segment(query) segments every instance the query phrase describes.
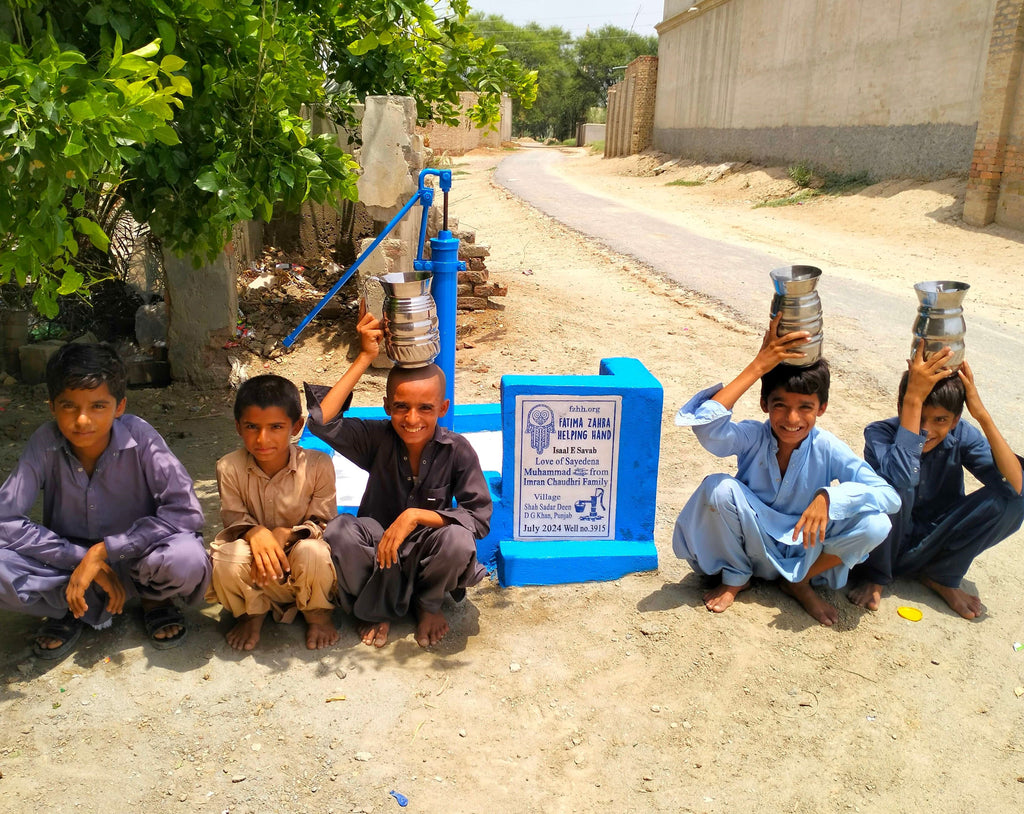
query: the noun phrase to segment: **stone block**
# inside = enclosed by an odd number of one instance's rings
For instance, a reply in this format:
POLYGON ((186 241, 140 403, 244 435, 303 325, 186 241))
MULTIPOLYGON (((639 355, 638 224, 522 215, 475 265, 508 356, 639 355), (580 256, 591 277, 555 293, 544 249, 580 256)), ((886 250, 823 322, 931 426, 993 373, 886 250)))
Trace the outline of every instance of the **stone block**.
POLYGON ((468 258, 467 264, 469 269, 473 271, 485 271, 486 269, 484 258, 479 257, 468 258))
POLYGON ((45 381, 45 372, 48 361, 65 343, 59 340, 49 340, 38 343, 22 345, 18 351, 22 382, 32 385, 39 384, 45 381))
POLYGON ((486 298, 478 297, 460 297, 458 300, 458 310, 485 310, 488 306, 488 302, 486 298))
POLYGON ((473 287, 473 294, 483 297, 500 296, 507 296, 508 288, 496 282, 488 282, 490 283, 481 284, 473 287))
POLYGON ((461 259, 474 258, 482 258, 490 255, 489 245, 481 244, 461 244, 459 250, 459 256, 461 259))
POLYGON ((372 96, 366 98, 366 106, 362 121, 363 144, 358 156, 362 171, 357 183, 359 198, 372 212, 374 208, 386 210, 403 205, 416 191, 416 180, 412 177, 406 155, 413 152, 412 136, 414 132, 416 115, 416 102, 408 97, 372 96))
POLYGON ((489 276, 485 271, 469 270, 467 271, 459 272, 459 282, 474 285, 478 285, 487 282, 489 276))

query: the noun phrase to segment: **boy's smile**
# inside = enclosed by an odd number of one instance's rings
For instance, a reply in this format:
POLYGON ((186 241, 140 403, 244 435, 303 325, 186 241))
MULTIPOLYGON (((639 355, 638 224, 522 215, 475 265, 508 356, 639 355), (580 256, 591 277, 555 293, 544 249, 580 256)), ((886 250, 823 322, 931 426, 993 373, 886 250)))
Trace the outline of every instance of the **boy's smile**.
POLYGON ((954 428, 959 421, 959 417, 943 407, 935 406, 924 406, 921 411, 921 420, 920 425, 921 433, 926 434, 926 439, 921 453, 929 452, 941 444, 950 431, 954 428))
POLYGON ((302 424, 301 419, 293 423, 284 408, 278 406, 260 407, 252 405, 244 409, 240 418, 236 423, 236 428, 245 448, 253 457, 261 469, 268 475, 273 476, 287 464, 289 459, 291 438, 301 432, 302 424))
POLYGON ((62 391, 50 403, 50 408, 59 430, 71 446, 76 456, 84 462, 96 461, 108 445, 114 420, 123 414, 126 406, 126 399, 116 400, 105 382, 94 388, 74 389, 68 388, 62 391))
POLYGON ((406 446, 412 449, 420 449, 432 439, 439 419, 447 413, 449 402, 444 399, 440 380, 436 377, 401 382, 396 386, 393 395, 384 399, 385 411, 390 418, 392 426, 406 446))
POLYGON ((800 394, 777 388, 761 404, 762 409, 767 413, 772 431, 781 447, 795 448, 808 436, 815 425, 816 419, 824 413, 828 404, 821 404, 817 394, 800 394))

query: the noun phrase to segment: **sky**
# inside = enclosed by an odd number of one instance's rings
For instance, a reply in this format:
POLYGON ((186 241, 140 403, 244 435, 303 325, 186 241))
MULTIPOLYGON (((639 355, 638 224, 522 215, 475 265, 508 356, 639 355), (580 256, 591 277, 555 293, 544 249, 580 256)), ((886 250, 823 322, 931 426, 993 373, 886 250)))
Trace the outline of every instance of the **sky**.
POLYGON ((469 0, 471 11, 500 15, 510 22, 521 25, 530 22, 535 22, 544 27, 558 26, 567 30, 575 36, 583 35, 589 26, 592 31, 609 24, 647 36, 655 36, 654 26, 662 20, 663 0, 469 0))

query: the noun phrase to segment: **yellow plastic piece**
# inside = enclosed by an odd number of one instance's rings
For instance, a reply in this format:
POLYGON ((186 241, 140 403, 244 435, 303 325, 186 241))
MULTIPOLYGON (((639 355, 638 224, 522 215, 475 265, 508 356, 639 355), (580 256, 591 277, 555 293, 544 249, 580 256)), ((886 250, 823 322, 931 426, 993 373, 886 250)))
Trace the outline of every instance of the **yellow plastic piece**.
POLYGON ((897 612, 899 616, 913 622, 919 621, 924 617, 921 611, 915 608, 907 606, 902 606, 897 608, 897 612))

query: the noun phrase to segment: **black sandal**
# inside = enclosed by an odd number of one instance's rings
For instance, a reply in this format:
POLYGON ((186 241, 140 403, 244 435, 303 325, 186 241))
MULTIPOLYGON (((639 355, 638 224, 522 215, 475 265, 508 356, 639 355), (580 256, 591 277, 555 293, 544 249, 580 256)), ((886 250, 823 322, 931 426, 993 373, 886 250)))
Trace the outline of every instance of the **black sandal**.
POLYGON ((164 604, 144 611, 143 620, 146 631, 154 648, 160 650, 170 649, 179 646, 187 635, 187 629, 184 617, 180 610, 173 604, 164 604), (173 626, 179 626, 179 631, 173 637, 158 638, 155 634, 173 626))
POLYGON ((33 646, 33 653, 37 658, 54 661, 62 659, 74 648, 82 634, 84 623, 78 619, 77 620, 70 611, 60 619, 46 618, 34 637, 33 646), (59 646, 52 648, 43 647, 40 643, 40 639, 49 639, 58 640, 62 642, 59 646))

